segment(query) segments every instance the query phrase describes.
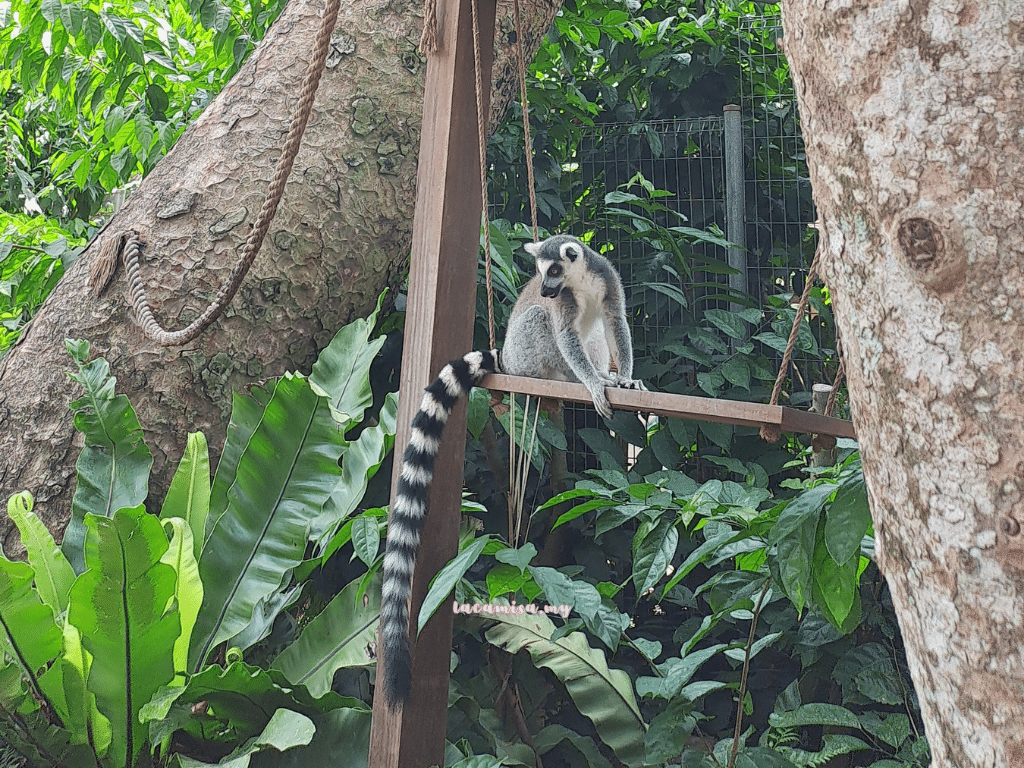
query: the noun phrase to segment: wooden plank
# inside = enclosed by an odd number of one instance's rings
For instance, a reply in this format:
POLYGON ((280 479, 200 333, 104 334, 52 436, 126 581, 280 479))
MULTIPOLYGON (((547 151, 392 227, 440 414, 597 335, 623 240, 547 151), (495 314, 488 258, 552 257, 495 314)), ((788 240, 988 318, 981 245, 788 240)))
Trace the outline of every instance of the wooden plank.
MULTIPOLYGON (((472 347, 481 216, 476 99, 470 0, 437 0, 439 50, 428 56, 419 160, 409 288, 395 454, 400 455, 409 439, 410 423, 420 404, 422 391, 448 360, 461 356, 472 347)), ((410 699, 403 711, 390 712, 381 693, 374 698, 368 765, 378 768, 419 768, 443 764, 453 613, 441 610, 432 618, 413 646, 412 665, 413 685, 410 699)), ((437 461, 413 580, 412 617, 416 617, 431 577, 457 553, 465 443, 466 404, 464 398, 451 414, 437 461)), ((481 24, 482 80, 489 85, 482 111, 488 113, 495 10, 495 0, 477 0, 481 24)), ((396 460, 392 480, 394 490, 401 464, 396 460)), ((378 656, 378 680, 382 679, 382 662, 378 656)))
MULTIPOLYGON (((610 387, 605 390, 612 408, 704 421, 754 427, 769 424, 777 425, 784 431, 819 434, 855 438, 852 422, 791 408, 764 404, 654 392, 647 392, 610 387)), ((495 390, 586 403, 593 402, 590 394, 582 384, 495 374, 483 378, 482 386, 495 390)))

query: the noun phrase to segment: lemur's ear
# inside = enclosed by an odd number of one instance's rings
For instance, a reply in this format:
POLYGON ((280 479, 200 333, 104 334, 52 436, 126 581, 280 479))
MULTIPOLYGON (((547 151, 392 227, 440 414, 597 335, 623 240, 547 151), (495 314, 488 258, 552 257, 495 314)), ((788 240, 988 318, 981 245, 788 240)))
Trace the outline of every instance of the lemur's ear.
POLYGON ((531 256, 538 257, 541 247, 541 243, 533 242, 524 243, 524 248, 531 256))
POLYGON ((563 258, 573 262, 579 257, 583 255, 582 247, 577 243, 571 241, 562 244, 560 247, 560 254, 563 258))

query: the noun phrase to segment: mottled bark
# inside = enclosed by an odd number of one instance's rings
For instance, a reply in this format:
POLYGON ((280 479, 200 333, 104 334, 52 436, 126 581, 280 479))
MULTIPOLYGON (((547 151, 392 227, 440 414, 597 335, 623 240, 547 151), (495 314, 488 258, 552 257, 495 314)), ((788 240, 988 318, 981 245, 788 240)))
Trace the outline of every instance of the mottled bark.
POLYGON ((877 535, 876 552, 892 592, 936 768, 1024 766, 1024 427, 1024 225, 1024 144, 1024 5, 984 0, 837 2, 787 0, 784 6, 785 49, 794 74, 820 226, 825 269, 846 351, 851 399, 877 535))
MULTIPOLYGON (((323 3, 293 0, 248 62, 119 211, 99 240, 72 266, 14 348, 0 362, 0 502, 19 489, 30 489, 51 530, 61 532, 69 514, 77 449, 67 404, 81 391, 64 375, 71 363, 64 350, 65 337, 90 339, 94 354, 106 356, 118 378, 118 390, 131 396, 155 459, 150 495, 161 496, 181 455, 187 431, 204 430, 217 453, 225 431, 233 390, 288 370, 306 370, 337 329, 372 307, 384 286, 396 287, 407 265, 412 225, 425 60, 418 52, 422 10, 421 3, 360 0, 342 3, 324 78, 284 198, 260 254, 229 309, 201 338, 181 348, 161 348, 140 334, 127 307, 123 269, 98 301, 86 292, 87 269, 103 238, 133 227, 145 242, 142 267, 153 309, 165 328, 181 328, 202 311, 229 273, 265 193, 296 102, 323 3)), ((500 2, 491 125, 517 91, 510 2, 500 2)), ((532 57, 560 4, 526 0, 524 10, 526 54, 532 57)), ((9 539, 10 527, 0 503, 0 538, 9 539)))

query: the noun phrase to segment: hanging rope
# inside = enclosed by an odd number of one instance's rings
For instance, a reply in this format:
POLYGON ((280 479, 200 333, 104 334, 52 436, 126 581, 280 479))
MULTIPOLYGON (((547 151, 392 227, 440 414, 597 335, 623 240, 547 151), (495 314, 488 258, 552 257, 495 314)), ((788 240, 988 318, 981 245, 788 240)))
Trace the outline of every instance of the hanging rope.
MULTIPOLYGON (((788 341, 770 399, 769 405, 778 405, 782 387, 791 359, 800 327, 818 269, 820 249, 816 251, 807 275, 805 287, 796 310, 796 314, 788 341)), ((766 442, 777 443, 781 436, 781 430, 779 426, 774 424, 765 424, 760 427, 760 435, 766 442)))
MULTIPOLYGON (((122 248, 113 249, 115 259, 118 250, 123 250, 132 304, 141 327, 147 336, 162 346, 181 345, 193 340, 220 315, 235 295, 258 253, 279 205, 305 130, 323 70, 340 6, 340 0, 329 0, 317 34, 315 50, 304 80, 298 105, 263 205, 254 224, 253 229, 242 248, 238 262, 226 283, 203 313, 185 329, 171 332, 163 329, 155 318, 149 304, 139 267, 140 242, 138 233, 131 231, 118 237, 122 248)), ((97 264, 92 271, 94 275, 110 274, 109 265, 97 264)))
POLYGON ((529 118, 529 111, 526 87, 526 73, 522 18, 519 0, 514 0, 514 11, 516 30, 517 57, 519 80, 521 108, 524 132, 525 157, 528 177, 528 187, 531 210, 532 233, 534 243, 539 241, 536 189, 534 174, 532 142, 529 118))
POLYGON ((478 135, 478 142, 480 165, 480 184, 485 257, 485 270, 488 310, 488 327, 490 348, 496 348, 495 324, 494 320, 493 291, 488 208, 486 146, 487 119, 483 107, 484 100, 478 0, 471 0, 472 17, 478 135))

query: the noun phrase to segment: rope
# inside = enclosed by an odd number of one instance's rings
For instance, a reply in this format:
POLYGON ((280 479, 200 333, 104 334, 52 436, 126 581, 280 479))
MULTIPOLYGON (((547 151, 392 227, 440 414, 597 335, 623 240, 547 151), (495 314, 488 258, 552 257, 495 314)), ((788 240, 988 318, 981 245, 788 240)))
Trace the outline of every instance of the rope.
MULTIPOLYGON (((808 272, 805 287, 796 310, 796 314, 788 341, 770 399, 769 405, 778 405, 779 398, 788 367, 790 363, 798 334, 817 272, 819 260, 820 248, 815 254, 808 272)), ((763 424, 760 429, 760 435, 766 442, 777 443, 781 436, 781 430, 779 426, 774 424, 763 424)))
POLYGON ((437 0, 426 0, 425 2, 423 27, 420 42, 420 52, 425 55, 434 52, 438 49, 439 39, 437 21, 437 0))
POLYGON ((488 309, 488 327, 490 348, 496 348, 491 257, 488 208, 486 146, 487 117, 484 113, 483 104, 484 100, 479 18, 478 7, 478 0, 472 0, 471 4, 473 28, 473 40, 479 153, 480 163, 480 182, 483 229, 484 233, 485 269, 488 309))
POLYGON ((153 315, 139 271, 139 254, 141 247, 138 234, 130 230, 126 237, 124 255, 132 303, 142 330, 152 339, 162 346, 174 346, 190 342, 221 314, 237 292, 247 272, 258 254, 281 199, 305 130, 330 46, 330 39, 338 17, 340 0, 329 0, 317 34, 314 55, 304 80, 298 105, 264 203, 251 232, 242 249, 238 263, 226 283, 203 313, 185 329, 169 332, 162 328, 153 315))
POLYGON ((521 10, 519 0, 514 0, 514 13, 515 17, 517 56, 524 136, 525 151, 531 212, 533 242, 539 242, 536 190, 534 174, 532 143, 529 119, 529 112, 526 85, 526 70, 522 26, 521 10))

